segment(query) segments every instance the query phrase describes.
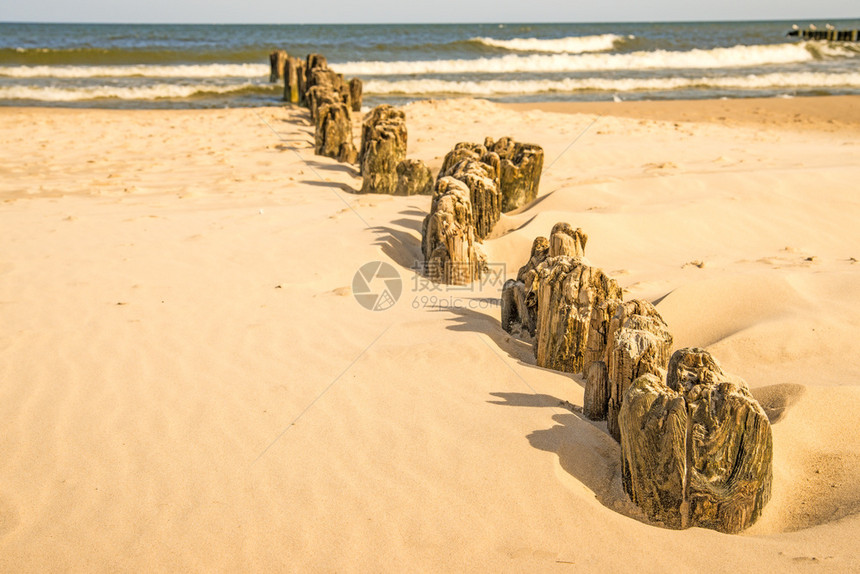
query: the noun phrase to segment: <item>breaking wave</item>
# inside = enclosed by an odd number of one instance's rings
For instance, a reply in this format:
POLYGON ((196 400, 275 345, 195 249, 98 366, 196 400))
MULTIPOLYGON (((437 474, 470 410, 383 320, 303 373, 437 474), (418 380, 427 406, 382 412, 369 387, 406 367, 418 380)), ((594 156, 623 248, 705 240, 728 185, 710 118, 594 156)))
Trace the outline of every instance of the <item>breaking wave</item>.
POLYGON ((48 102, 73 102, 104 99, 127 100, 148 100, 188 98, 207 95, 221 95, 236 92, 243 92, 259 88, 254 84, 244 84, 229 86, 157 84, 156 85, 123 87, 109 86, 75 87, 53 87, 47 88, 23 86, 0 87, 0 100, 30 100, 48 102))
POLYGON ((556 92, 567 93, 583 91, 631 92, 707 88, 744 89, 828 88, 860 88, 860 73, 837 74, 800 72, 720 77, 678 78, 618 78, 610 79, 592 78, 552 80, 516 80, 512 81, 498 80, 483 81, 413 80, 392 81, 378 80, 368 81, 365 85, 365 92, 380 95, 408 94, 425 95, 435 94, 470 95, 478 96, 551 93, 556 92))
POLYGON ((628 39, 633 39, 633 36, 621 36, 613 34, 604 34, 600 35, 567 37, 555 39, 521 38, 502 40, 485 37, 472 38, 471 41, 482 45, 514 51, 526 52, 566 53, 570 54, 607 51, 616 48, 628 39))
POLYGON ((705 69, 736 68, 797 63, 826 58, 851 57, 857 56, 856 52, 834 46, 811 45, 807 43, 788 43, 769 45, 740 45, 728 48, 696 49, 685 51, 654 50, 617 54, 596 54, 509 55, 493 58, 383 62, 377 61, 340 63, 333 65, 338 71, 347 75, 368 76, 426 74, 471 73, 555 73, 587 71, 661 69, 705 69))
POLYGON ((148 77, 155 78, 256 78, 268 76, 269 66, 261 64, 209 64, 207 65, 177 65, 173 66, 151 65, 95 66, 0 66, 0 77, 25 78, 59 78, 63 79, 86 78, 148 77))

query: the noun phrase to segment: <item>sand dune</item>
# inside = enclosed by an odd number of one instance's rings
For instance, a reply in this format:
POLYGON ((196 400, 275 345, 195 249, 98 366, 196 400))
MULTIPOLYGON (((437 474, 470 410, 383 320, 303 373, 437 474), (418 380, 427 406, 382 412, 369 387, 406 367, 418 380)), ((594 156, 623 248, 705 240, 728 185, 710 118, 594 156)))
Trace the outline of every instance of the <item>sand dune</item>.
MULTIPOLYGON (((313 155, 311 128, 302 111, 280 108, 183 111, 0 109, 0 455, 0 569, 7 571, 83 570, 496 571, 848 571, 860 569, 860 439, 855 431, 860 410, 859 207, 854 190, 860 175, 856 124, 815 122, 827 98, 792 102, 809 120, 799 132, 791 122, 746 121, 681 121, 700 104, 675 103, 676 120, 647 110, 518 110, 474 100, 429 101, 406 106, 410 154, 436 169, 455 142, 508 135, 545 146, 547 165, 537 202, 504 216, 485 246, 491 261, 513 273, 525 261, 532 239, 564 220, 588 232, 587 257, 617 279, 628 296, 654 300, 681 345, 707 346, 730 373, 746 379, 773 421, 774 495, 758 524, 737 537, 699 529, 672 531, 649 525, 621 489, 619 449, 602 424, 582 417, 582 379, 536 367, 530 346, 502 331, 499 322, 499 280, 464 290, 433 290, 412 272, 429 197, 360 196, 356 169, 313 155), (353 274, 374 259, 391 263, 403 278, 403 294, 389 311, 368 312, 351 296, 353 274)), ((779 115, 782 103, 752 102, 779 115)))

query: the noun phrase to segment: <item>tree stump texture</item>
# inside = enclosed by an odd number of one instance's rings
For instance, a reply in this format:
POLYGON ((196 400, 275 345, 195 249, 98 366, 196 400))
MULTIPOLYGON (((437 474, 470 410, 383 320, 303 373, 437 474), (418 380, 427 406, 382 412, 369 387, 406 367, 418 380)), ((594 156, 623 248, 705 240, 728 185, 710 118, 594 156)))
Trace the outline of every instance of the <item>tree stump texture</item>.
POLYGON ((650 519, 671 528, 704 527, 727 533, 737 533, 754 523, 770 498, 772 478, 772 439, 769 420, 743 381, 725 375, 714 358, 703 349, 687 348, 675 352, 671 358, 665 385, 657 375, 647 374, 635 380, 626 394, 619 415, 622 456, 622 480, 625 490, 650 519))
POLYGON ((482 252, 475 236, 469 188, 462 182, 452 177, 443 177, 436 181, 430 212, 423 222, 422 231, 422 248, 428 277, 434 282, 455 285, 465 285, 481 277, 486 267, 486 259, 482 252))

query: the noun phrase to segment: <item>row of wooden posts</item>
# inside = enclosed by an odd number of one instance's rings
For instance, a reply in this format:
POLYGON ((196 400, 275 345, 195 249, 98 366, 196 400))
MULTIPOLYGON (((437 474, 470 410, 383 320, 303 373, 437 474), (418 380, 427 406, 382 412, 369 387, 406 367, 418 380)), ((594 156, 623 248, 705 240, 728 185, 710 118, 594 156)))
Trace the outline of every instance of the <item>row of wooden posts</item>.
MULTIPOLYGON (((689 347, 672 352, 673 334, 652 303, 642 300, 625 300, 617 282, 585 259, 586 233, 565 223, 558 223, 548 238, 536 237, 528 261, 502 290, 501 323, 504 330, 532 340, 537 366, 582 375, 585 380, 583 414, 593 420, 606 420, 609 433, 621 444, 621 477, 624 490, 650 520, 670 528, 702 527, 737 534, 758 520, 771 495, 773 446, 769 419, 743 380, 726 374, 709 351, 689 347)), ((525 206, 536 199, 545 154, 539 145, 516 142, 510 138, 486 139, 483 144, 462 142, 447 154, 433 186, 431 208, 422 225, 422 250, 427 278, 439 283, 466 285, 481 278, 489 269, 481 241, 490 235, 502 212, 525 206)))
POLYGON ((289 103, 307 105, 311 89, 315 86, 327 86, 340 94, 344 103, 347 103, 352 111, 361 111, 363 84, 357 77, 345 83, 342 75, 336 73, 329 68, 326 56, 314 53, 308 54, 304 60, 299 58, 289 56, 285 50, 276 50, 270 54, 270 82, 275 83, 283 82, 284 87, 283 100, 289 103))
POLYGON ((672 352, 673 338, 668 326, 652 303, 636 299, 624 301, 620 285, 585 259, 586 233, 565 223, 554 225, 548 241, 544 236, 535 239, 528 262, 503 286, 501 327, 511 333, 533 338, 537 366, 582 375, 585 380, 583 414, 591 420, 606 420, 609 432, 621 445, 621 475, 623 488, 650 520, 671 528, 702 527, 737 534, 756 521, 770 497, 772 478, 772 437, 769 419, 742 379, 725 374, 714 357, 706 349, 684 348, 672 352))
POLYGON ((287 102, 308 107, 315 129, 315 153, 336 159, 342 162, 355 163, 358 157, 358 151, 353 144, 352 129, 352 113, 361 111, 363 91, 362 81, 357 78, 346 81, 342 75, 329 68, 326 57, 316 53, 308 54, 304 60, 290 56, 283 49, 270 53, 270 81, 284 83, 283 99, 287 102))
POLYGON ((458 285, 465 285, 482 276, 488 266, 481 242, 490 235, 502 213, 517 209, 535 200, 537 196, 544 162, 544 152, 541 146, 516 141, 509 137, 503 137, 497 140, 487 137, 483 143, 460 142, 446 155, 434 185, 430 211, 422 225, 422 248, 425 269, 429 278, 436 282, 458 285))
MULTIPOLYGON (((698 526, 734 534, 755 522, 770 497, 772 477, 772 435, 767 416, 742 380, 725 374, 708 351, 691 347, 671 352, 674 337, 653 304, 640 300, 625 301, 619 284, 585 259, 586 233, 560 222, 547 237, 535 238, 528 262, 503 286, 501 324, 506 331, 532 339, 537 366, 582 375, 586 382, 582 412, 592 420, 606 420, 610 434, 621 443, 622 483, 626 492, 651 520, 671 528, 698 526)), ((325 58, 311 53, 304 62, 279 51, 272 54, 272 81, 284 80, 284 100, 308 106, 315 125, 315 153, 358 164, 364 193, 432 194, 430 211, 422 225, 422 250, 427 276, 435 282, 464 285, 482 277, 489 267, 481 245, 504 213, 536 200, 545 155, 541 147, 504 138, 476 143, 460 142, 447 154, 435 180, 423 162, 406 158, 407 136, 405 112, 388 105, 377 106, 363 118, 359 151, 352 144, 352 112, 360 110, 360 92, 353 89, 358 80, 348 82, 328 68, 325 58)))
POLYGON ((386 104, 378 105, 365 115, 361 128, 360 148, 355 149, 352 126, 353 113, 361 111, 363 84, 357 77, 345 82, 343 76, 329 68, 326 57, 318 54, 309 54, 305 60, 289 57, 285 51, 279 50, 270 54, 272 82, 284 81, 284 101, 308 107, 315 129, 315 154, 331 157, 345 163, 358 164, 360 174, 363 179, 361 192, 403 195, 432 194, 433 180, 431 172, 421 160, 407 159, 407 132, 404 112, 386 104))
MULTIPOLYGON (((447 155, 437 179, 421 160, 407 158, 407 131, 404 111, 383 104, 366 113, 362 124, 360 148, 355 148, 352 135, 352 113, 361 111, 362 83, 358 77, 347 81, 328 66, 327 58, 318 54, 310 54, 303 60, 289 56, 283 49, 270 53, 271 82, 284 82, 284 101, 307 106, 315 128, 315 153, 349 163, 357 163, 362 177, 362 192, 402 195, 425 194, 439 194, 435 184, 444 177, 452 177, 466 187, 469 202, 475 206, 474 219, 468 223, 477 242, 486 237, 503 212, 518 208, 536 197, 543 164, 543 151, 540 146, 515 142, 510 138, 502 138, 495 142, 489 138, 482 144, 460 143, 447 155), (485 185, 480 184, 476 170, 483 172, 490 182, 485 185)), ((457 262, 457 258, 443 257, 439 269, 449 268, 457 262)), ((429 253, 428 260, 435 258, 429 253)))
MULTIPOLYGON (((624 300, 619 284, 585 259, 586 233, 563 222, 553 227, 550 238, 536 237, 527 264, 503 287, 501 324, 506 331, 532 339, 537 366, 582 375, 586 379, 583 413, 592 420, 606 420, 609 433, 621 443, 622 483, 626 492, 652 521, 671 528, 704 527, 732 534, 744 530, 758 519, 771 496, 773 447, 769 418, 741 379, 725 374, 713 356, 703 349, 687 348, 672 352, 673 336, 654 305, 644 300, 624 300)), ((427 276, 436 283, 468 284, 487 273, 488 264, 481 242, 490 234, 501 213, 528 204, 536 199, 543 162, 541 146, 516 142, 510 138, 488 139, 482 144, 462 142, 447 154, 433 187, 431 208, 422 225, 422 248, 427 276)))
POLYGON ((808 40, 839 42, 857 42, 860 38, 860 30, 837 30, 833 28, 821 30, 813 28, 807 29, 794 29, 788 32, 787 36, 792 37, 797 37, 801 39, 808 40))

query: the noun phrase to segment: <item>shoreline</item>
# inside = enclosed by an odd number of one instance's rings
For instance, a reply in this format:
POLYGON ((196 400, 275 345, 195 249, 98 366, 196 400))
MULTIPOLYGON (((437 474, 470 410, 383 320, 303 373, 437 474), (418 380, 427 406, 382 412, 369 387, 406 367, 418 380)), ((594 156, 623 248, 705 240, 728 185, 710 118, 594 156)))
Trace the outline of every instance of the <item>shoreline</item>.
MULTIPOLYGON (((825 95, 784 98, 780 97, 763 97, 720 99, 641 100, 614 102, 609 101, 507 102, 497 102, 476 96, 418 99, 395 107, 405 108, 426 102, 447 101, 486 101, 503 109, 524 113, 535 111, 557 114, 582 114, 655 121, 714 124, 730 127, 750 126, 787 131, 860 132, 860 95, 825 95)), ((152 113, 213 113, 225 110, 261 110, 291 107, 283 102, 275 101, 261 106, 217 108, 178 107, 174 108, 139 107, 33 106, 0 106, 0 115, 21 112, 59 114, 143 112, 152 113)))
POLYGON ((833 132, 846 131, 860 131, 860 95, 848 95, 832 96, 822 96, 783 98, 778 97, 725 99, 624 101, 620 102, 555 102, 499 103, 501 107, 522 112, 537 110, 552 113, 575 114, 592 114, 645 120, 708 123, 730 126, 748 126, 755 125, 771 128, 833 132))

